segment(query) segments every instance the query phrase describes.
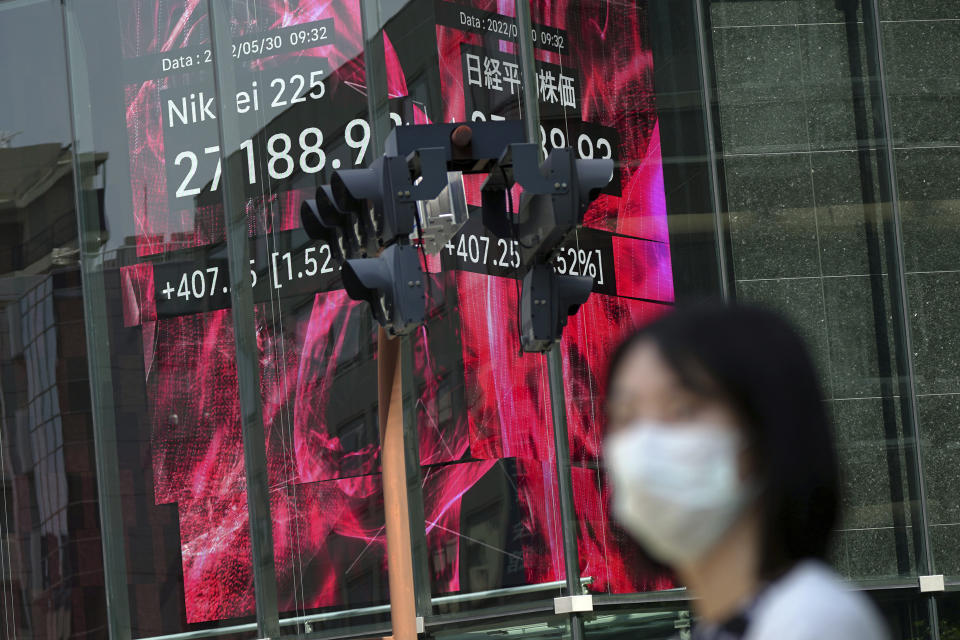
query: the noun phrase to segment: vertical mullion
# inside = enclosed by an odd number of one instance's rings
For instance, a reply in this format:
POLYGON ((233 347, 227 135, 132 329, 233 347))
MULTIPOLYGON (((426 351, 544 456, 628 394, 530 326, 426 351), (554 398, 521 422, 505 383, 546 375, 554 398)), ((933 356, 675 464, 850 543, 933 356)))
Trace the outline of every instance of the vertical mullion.
POLYGON ((867 113, 868 98, 866 89, 869 79, 864 74, 858 16, 859 0, 845 0, 837 6, 843 12, 854 123, 857 141, 857 152, 871 295, 871 304, 876 332, 877 361, 881 388, 881 406, 884 434, 888 445, 884 447, 890 484, 891 514, 894 532, 897 567, 900 575, 909 575, 911 568, 907 529, 907 520, 902 480, 904 473, 901 467, 895 400, 896 392, 893 365, 894 354, 890 350, 889 323, 886 300, 882 251, 882 206, 876 194, 873 164, 874 151, 867 113))
POLYGON ((905 426, 913 439, 913 456, 916 467, 918 496, 923 508, 920 522, 913 523, 922 527, 922 535, 918 561, 920 570, 932 573, 934 569, 933 558, 929 552, 930 544, 926 513, 926 495, 921 452, 919 448, 919 414, 916 396, 914 361, 912 357, 912 333, 909 321, 909 304, 906 290, 904 253, 901 210, 892 139, 892 132, 880 33, 880 24, 876 9, 876 0, 864 0, 864 20, 868 51, 868 60, 875 125, 879 139, 878 162, 881 199, 888 204, 889 215, 885 219, 892 302, 896 305, 895 328, 899 365, 899 389, 908 422, 905 426))
POLYGON ((528 142, 535 143, 539 141, 539 117, 538 94, 536 79, 536 67, 532 41, 530 37, 532 29, 532 20, 528 0, 515 0, 515 7, 516 21, 519 33, 518 41, 519 59, 521 67, 521 76, 523 92, 522 97, 522 115, 528 142))
MULTIPOLYGON (((579 560, 577 541, 578 525, 573 497, 564 383, 562 367, 562 347, 559 340, 549 350, 546 355, 548 374, 559 501, 563 552, 567 591, 567 596, 581 595, 579 560)), ((538 143, 540 135, 538 92, 536 78, 536 65, 531 37, 532 25, 529 0, 515 0, 516 21, 519 33, 518 42, 519 58, 521 69, 524 126, 528 143, 538 143)), ((582 640, 584 636, 584 625, 582 616, 578 613, 570 613, 569 618, 572 640, 582 640)), ((522 304, 518 298, 517 305, 522 304)))
POLYGON ((105 280, 104 275, 98 200, 84 185, 96 176, 96 162, 93 144, 93 131, 89 100, 77 99, 76 91, 83 85, 88 72, 82 52, 74 49, 80 32, 71 34, 72 12, 79 8, 77 3, 62 3, 62 27, 65 40, 65 52, 72 138, 75 203, 78 221, 78 240, 82 281, 82 299, 91 399, 97 492, 103 560, 108 632, 110 640, 129 640, 131 633, 130 609, 127 582, 126 547, 124 540, 115 413, 105 280), (83 69, 79 84, 74 78, 83 69))
POLYGON ((711 66, 711 42, 704 4, 711 0, 692 0, 696 27, 695 32, 699 69, 698 76, 702 101, 709 185, 716 256, 719 267, 719 278, 720 292, 724 301, 732 301, 735 296, 732 281, 728 251, 726 215, 721 196, 717 135, 714 114, 714 101, 713 78, 711 66))
MULTIPOLYGON (((904 429, 906 434, 908 479, 916 507, 913 511, 912 523, 915 535, 918 571, 928 575, 935 573, 935 564, 931 548, 923 458, 920 446, 919 411, 916 389, 915 363, 913 357, 913 342, 906 285, 904 244, 902 232, 902 215, 893 142, 893 137, 878 0, 863 0, 863 18, 867 47, 868 72, 870 77, 874 123, 879 145, 877 156, 882 200, 888 203, 889 216, 885 216, 884 223, 886 233, 891 301, 894 308, 894 329, 898 366, 898 379, 904 429)), ((937 603, 931 595, 927 601, 931 638, 936 640, 940 639, 937 603)))
POLYGON ((259 348, 257 343, 252 286, 249 275, 250 255, 247 218, 242 190, 243 157, 239 152, 240 130, 236 111, 225 106, 232 102, 223 98, 236 95, 235 78, 230 55, 231 38, 229 25, 230 9, 227 0, 208 0, 208 16, 211 38, 216 101, 220 108, 217 120, 222 170, 222 187, 226 242, 230 282, 231 312, 234 332, 249 523, 258 633, 261 638, 279 638, 278 602, 266 453, 266 445, 259 380, 259 348))
MULTIPOLYGON (((412 563, 416 612, 419 617, 428 618, 432 613, 432 597, 428 549, 426 539, 426 520, 423 499, 422 476, 420 463, 417 415, 417 392, 414 376, 414 349, 413 344, 416 334, 401 337, 400 351, 402 383, 404 454, 412 563)), ((427 349, 429 345, 425 344, 423 348, 427 349)))
POLYGON ((361 29, 363 33, 364 67, 367 93, 368 117, 371 129, 371 161, 383 154, 385 142, 390 130, 388 99, 388 89, 386 76, 385 49, 381 27, 379 0, 361 0, 361 29))
MULTIPOLYGON (((557 341, 546 354, 548 370, 556 465, 567 595, 574 596, 582 594, 577 542, 578 526, 573 495, 570 454, 563 379, 561 342, 557 341)), ((578 613, 569 613, 572 640, 583 640, 585 634, 583 617, 578 613)))

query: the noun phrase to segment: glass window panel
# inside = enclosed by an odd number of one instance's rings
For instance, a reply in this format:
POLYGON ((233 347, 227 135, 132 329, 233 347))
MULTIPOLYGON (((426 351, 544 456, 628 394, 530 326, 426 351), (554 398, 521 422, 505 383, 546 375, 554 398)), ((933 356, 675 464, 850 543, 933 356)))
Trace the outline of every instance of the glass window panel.
POLYGON ((891 237, 878 154, 883 151, 873 113, 879 97, 860 3, 774 2, 718 2, 710 2, 717 104, 720 121, 725 196, 730 233, 732 269, 738 299, 764 304, 783 311, 796 323, 815 357, 835 425, 842 466, 843 512, 832 561, 843 574, 856 580, 902 580, 916 573, 917 500, 909 480, 916 461, 910 439, 911 425, 904 427, 901 397, 898 321, 902 312, 899 298, 891 298, 891 237))
POLYGON ((960 216, 960 194, 954 174, 960 166, 960 129, 957 125, 956 98, 960 89, 960 75, 948 62, 960 48, 960 32, 956 6, 929 2, 911 3, 890 0, 881 4, 882 36, 885 55, 894 150, 903 230, 903 245, 918 408, 920 445, 923 458, 934 572, 960 577, 960 512, 955 505, 958 485, 954 470, 960 457, 956 410, 960 395, 960 378, 956 375, 957 353, 960 348, 960 328, 956 321, 955 301, 960 287, 960 255, 956 248, 956 231, 960 216))
POLYGON ((87 356, 83 334, 80 275, 77 259, 77 221, 62 20, 58 3, 19 2, 0 4, 0 180, 0 520, 0 635, 6 638, 61 637, 96 637, 105 635, 106 609, 91 424, 87 356))
POLYGON ((586 638, 642 637, 654 640, 688 640, 691 636, 691 617, 689 608, 680 602, 676 608, 648 607, 642 608, 622 607, 598 613, 586 626, 586 638))
POLYGON ((960 598, 956 592, 952 592, 939 595, 936 599, 938 612, 940 636, 945 639, 951 638, 960 635, 960 598))
POLYGON ((284 627, 303 631, 307 627, 289 624, 293 613, 325 628, 368 623, 370 618, 331 617, 337 610, 378 607, 373 613, 387 613, 386 542, 377 422, 374 326, 364 307, 346 297, 339 281, 339 265, 327 244, 310 240, 299 226, 300 202, 313 196, 318 180, 335 169, 365 166, 371 162, 376 148, 367 114, 359 3, 337 6, 304 1, 292 7, 256 2, 243 7, 221 2, 220 26, 232 40, 214 54, 221 91, 233 87, 216 109, 222 128, 212 130, 242 172, 225 175, 224 187, 233 196, 228 205, 245 211, 251 225, 250 251, 257 261, 263 256, 262 285, 254 285, 261 382, 268 445, 266 465, 270 481, 273 556, 276 564, 278 603, 284 627))
POLYGON ((88 297, 101 286, 97 322, 103 323, 104 343, 95 346, 106 351, 112 395, 99 420, 116 423, 117 489, 122 493, 122 545, 109 551, 127 560, 119 579, 127 588, 133 638, 227 626, 236 631, 249 629, 254 607, 243 458, 240 437, 236 361, 229 315, 222 298, 229 281, 224 264, 222 207, 217 187, 216 137, 206 125, 217 115, 210 90, 209 33, 206 13, 194 4, 100 2, 67 7, 77 146, 86 151, 81 166, 91 157, 100 159, 101 168, 85 182, 81 197, 86 217, 101 222, 100 244, 86 288, 88 297), (183 303, 188 310, 163 308, 171 300, 183 303), (99 198, 89 195, 98 186, 99 198))
MULTIPOLYGON (((632 5, 608 5, 620 27, 604 41, 593 31, 589 17, 601 8, 581 3, 547 7, 531 4, 543 150, 572 145, 583 157, 613 157, 618 164, 614 182, 588 213, 585 227, 557 260, 562 269, 597 273, 595 293, 567 329, 564 346, 567 421, 574 469, 572 481, 582 538, 579 545, 581 574, 592 581, 591 588, 607 592, 614 581, 622 591, 635 589, 621 570, 612 580, 607 567, 620 567, 615 549, 620 542, 609 528, 595 463, 599 447, 600 381, 607 351, 626 331, 656 315, 673 297, 662 199, 656 117, 650 101, 649 67, 633 68, 603 90, 591 90, 604 70, 637 45, 638 31, 645 28, 643 8, 632 5), (626 113, 623 105, 633 96, 646 106, 626 113)), ((457 443, 470 464, 509 470, 510 484, 492 485, 485 476, 468 478, 471 493, 488 494, 487 501, 508 503, 515 516, 501 515, 499 526, 484 533, 486 543, 508 555, 499 585, 547 583, 565 578, 546 366, 543 357, 528 355, 518 358, 515 269, 509 244, 490 235, 473 219, 441 253, 441 267, 453 272, 443 276, 445 304, 459 340, 451 343, 428 328, 429 351, 434 354, 458 353, 454 367, 465 402, 457 443)), ((433 7, 445 121, 514 119, 522 116, 512 5, 436 2, 433 7)), ((434 584, 435 591, 471 591, 480 588, 468 579, 475 567, 461 565, 459 583, 434 584)), ((455 522, 463 546, 470 515, 463 512, 455 522)), ((474 207, 480 202, 475 187, 468 185, 468 203, 474 207)))

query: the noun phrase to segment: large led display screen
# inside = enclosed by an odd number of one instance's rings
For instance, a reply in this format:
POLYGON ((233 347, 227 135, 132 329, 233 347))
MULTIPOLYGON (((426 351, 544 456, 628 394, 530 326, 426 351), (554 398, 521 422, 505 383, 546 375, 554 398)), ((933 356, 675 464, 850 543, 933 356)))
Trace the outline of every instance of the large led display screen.
MULTIPOLYGON (((299 224, 299 204, 336 169, 364 166, 374 155, 367 105, 359 3, 355 0, 271 0, 232 3, 230 60, 219 61, 232 74, 237 93, 217 103, 206 3, 195 0, 134 0, 117 3, 123 72, 124 128, 129 151, 130 203, 135 249, 121 264, 122 324, 142 340, 146 410, 144 476, 153 496, 148 511, 176 506, 176 557, 165 587, 182 606, 182 621, 164 621, 164 630, 253 615, 254 599, 238 398, 224 234, 218 119, 229 109, 240 124, 241 191, 248 219, 278 589, 284 612, 367 605, 387 601, 385 541, 376 420, 375 327, 366 307, 346 298, 330 247, 307 238, 299 224)), ((594 277, 594 293, 565 329, 562 350, 582 574, 596 592, 631 592, 669 587, 667 579, 648 571, 608 517, 608 488, 598 461, 603 427, 604 370, 611 350, 624 335, 670 308, 673 290, 652 68, 644 3, 597 0, 538 0, 531 8, 543 150, 571 145, 581 157, 614 158, 616 178, 587 212, 585 225, 554 259, 557 271, 594 277)), ((430 578, 434 595, 561 580, 564 570, 546 365, 543 356, 519 354, 517 316, 519 255, 515 243, 487 234, 476 216, 435 255, 429 256, 428 323, 414 335, 414 385, 430 578)), ((383 59, 392 124, 521 119, 521 79, 512 0, 416 0, 386 16, 383 59)), ((479 206, 479 180, 465 180, 468 204, 479 206)))

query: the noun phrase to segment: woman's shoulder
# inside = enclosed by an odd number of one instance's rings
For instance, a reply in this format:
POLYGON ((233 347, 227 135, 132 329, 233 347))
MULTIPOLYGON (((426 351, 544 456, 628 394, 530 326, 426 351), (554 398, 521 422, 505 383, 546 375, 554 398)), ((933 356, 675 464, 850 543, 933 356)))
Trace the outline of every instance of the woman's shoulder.
POLYGON ((775 582, 771 584, 756 605, 747 640, 763 640, 776 637, 781 640, 841 640, 884 640, 888 637, 883 623, 876 609, 864 594, 854 591, 826 564, 816 561, 803 561, 775 582))

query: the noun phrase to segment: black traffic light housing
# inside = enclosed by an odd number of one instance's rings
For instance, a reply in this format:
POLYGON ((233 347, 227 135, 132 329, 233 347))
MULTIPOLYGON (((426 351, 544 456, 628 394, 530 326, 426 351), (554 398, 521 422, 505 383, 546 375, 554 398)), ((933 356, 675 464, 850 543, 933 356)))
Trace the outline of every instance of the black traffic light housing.
POLYGON ((593 285, 593 278, 557 274, 550 263, 559 249, 582 223, 587 209, 613 177, 614 164, 610 159, 578 159, 571 148, 553 149, 543 163, 539 163, 539 149, 536 144, 512 144, 500 159, 498 170, 491 172, 482 189, 484 225, 499 238, 517 238, 521 257, 521 271, 524 275, 520 302, 521 310, 520 328, 521 348, 527 352, 544 352, 561 338, 568 316, 574 314, 588 298, 593 285), (524 189, 516 215, 507 209, 508 191, 516 183, 524 189))
POLYGON ((392 336, 408 334, 424 322, 425 308, 425 290, 424 283, 426 276, 421 269, 419 252, 411 244, 395 244, 388 246, 378 257, 346 260, 342 269, 342 280, 348 296, 355 300, 368 302, 375 318, 392 336))
POLYGON ((528 269, 534 264, 552 259, 558 248, 582 222, 587 209, 613 177, 614 161, 607 159, 578 159, 571 148, 553 149, 543 163, 539 162, 539 147, 535 144, 511 144, 498 163, 498 170, 491 172, 482 189, 484 225, 495 235, 502 238, 518 237, 521 250, 521 263, 528 269), (514 217, 507 210, 508 189, 518 183, 523 189, 520 205, 514 217))
POLYGON ((557 273, 549 263, 537 263, 527 272, 523 279, 520 303, 521 308, 520 333, 521 346, 524 352, 543 352, 548 350, 561 336, 569 316, 574 315, 590 295, 593 285, 593 279, 585 276, 562 275, 557 273))
POLYGON ((329 184, 320 186, 316 191, 315 199, 305 201, 301 206, 301 220, 304 228, 310 237, 324 241, 341 254, 340 259, 351 259, 376 254, 379 249, 395 242, 405 242, 414 229, 417 211, 417 201, 435 198, 448 183, 444 149, 426 148, 411 152, 407 157, 387 156, 377 159, 367 168, 334 171, 329 184))
POLYGON ((332 185, 323 185, 317 189, 315 199, 305 200, 301 205, 301 220, 303 228, 311 238, 321 240, 328 244, 338 260, 342 261, 349 256, 365 256, 374 251, 369 240, 373 237, 369 229, 364 227, 364 216, 360 213, 361 207, 350 203, 349 207, 338 203, 333 191, 332 185))

